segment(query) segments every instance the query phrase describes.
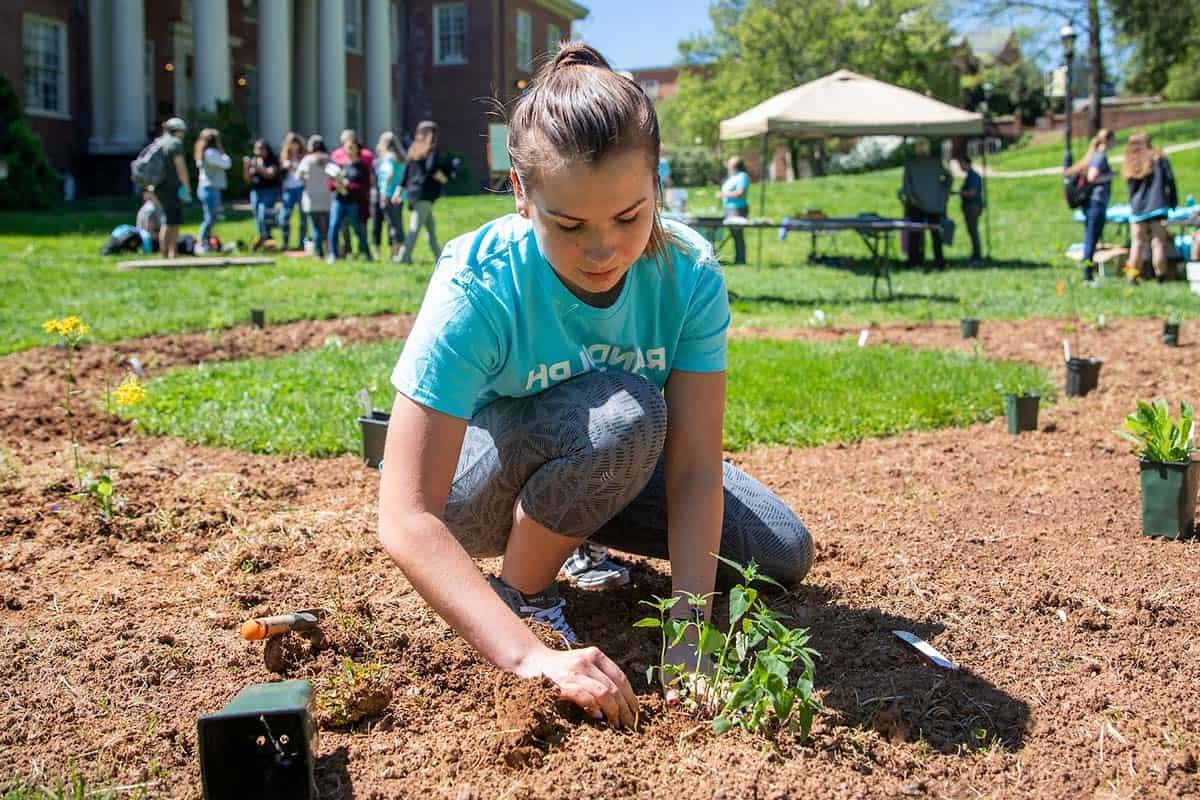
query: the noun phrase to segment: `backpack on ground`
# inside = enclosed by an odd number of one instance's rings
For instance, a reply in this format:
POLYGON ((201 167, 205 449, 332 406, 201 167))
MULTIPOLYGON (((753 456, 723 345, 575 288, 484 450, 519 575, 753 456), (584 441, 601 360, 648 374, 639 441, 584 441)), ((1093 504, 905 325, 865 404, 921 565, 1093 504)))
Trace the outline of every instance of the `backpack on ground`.
POLYGON ((101 249, 101 255, 106 256, 129 252, 136 253, 142 249, 142 238, 137 228, 129 225, 120 225, 112 231, 111 235, 101 249))
POLYGON ((135 185, 142 189, 160 185, 167 175, 167 161, 161 136, 146 146, 130 164, 131 178, 135 185))
POLYGON ((1086 205, 1090 197, 1093 185, 1087 181, 1084 172, 1077 175, 1064 178, 1064 194, 1067 205, 1072 209, 1077 209, 1086 205))

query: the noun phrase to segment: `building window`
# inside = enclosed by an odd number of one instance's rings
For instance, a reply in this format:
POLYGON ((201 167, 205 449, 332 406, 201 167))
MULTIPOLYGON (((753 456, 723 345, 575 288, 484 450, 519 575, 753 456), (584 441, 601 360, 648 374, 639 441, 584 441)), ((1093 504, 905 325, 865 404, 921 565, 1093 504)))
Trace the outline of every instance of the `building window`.
POLYGON ((659 98, 659 81, 652 79, 649 79, 641 81, 641 86, 649 99, 656 100, 659 98))
POLYGON ((530 71, 532 67, 532 20, 529 13, 519 9, 516 13, 516 65, 519 70, 530 71))
POLYGON ((365 138, 365 133, 363 129, 363 106, 360 92, 353 90, 346 90, 346 119, 347 127, 351 128, 358 132, 360 136, 365 138))
POLYGON ((347 51, 352 53, 361 54, 363 49, 362 6, 362 0, 345 0, 345 42, 347 51))
POLYGON ((562 39, 562 33, 560 27, 554 24, 548 24, 547 29, 547 52, 553 55, 557 52, 558 47, 562 39))
POLYGON ((445 3, 434 6, 434 64, 439 65, 467 64, 466 48, 467 32, 467 9, 465 3, 445 3))
POLYGON ((69 113, 68 102, 67 47, 67 27, 64 22, 26 14, 23 21, 23 40, 25 75, 25 110, 30 113, 66 117, 69 113))

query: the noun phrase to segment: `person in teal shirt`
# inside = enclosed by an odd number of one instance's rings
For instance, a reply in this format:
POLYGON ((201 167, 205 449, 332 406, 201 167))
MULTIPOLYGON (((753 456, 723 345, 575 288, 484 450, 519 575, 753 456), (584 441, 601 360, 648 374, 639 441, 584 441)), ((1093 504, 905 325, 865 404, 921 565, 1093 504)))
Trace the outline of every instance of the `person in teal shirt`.
MULTIPOLYGON (((726 219, 732 217, 745 218, 749 217, 748 194, 750 183, 750 177, 746 171, 744 161, 738 157, 731 157, 727 163, 727 176, 718 194, 724 204, 724 215, 726 219)), ((727 228, 734 242, 735 248, 734 265, 743 265, 747 262, 743 229, 737 225, 731 225, 727 228)))
MULTIPOLYGON (((729 304, 721 270, 707 241, 686 227, 661 218, 656 200, 659 129, 653 104, 638 84, 616 73, 595 49, 567 42, 540 71, 512 109, 507 138, 516 213, 492 221, 446 245, 392 375, 395 391, 380 483, 379 540, 413 587, 484 659, 523 678, 547 677, 564 698, 618 727, 633 725, 639 702, 620 666, 597 648, 549 648, 522 620, 542 621, 569 643, 577 639, 558 589, 559 571, 577 575, 580 589, 598 589, 630 581, 627 568, 608 556, 607 547, 669 560, 672 591, 708 595, 738 577, 720 570, 714 552, 744 564, 753 558, 766 575, 794 588, 812 565, 813 541, 800 519, 778 496, 722 458, 729 304), (472 559, 503 556, 498 575, 484 577, 472 559)), ((668 662, 711 672, 693 636, 667 648, 668 662)), ((693 617, 685 602, 670 611, 678 619, 693 617)), ((680 699, 675 688, 663 687, 668 703, 680 699)), ((694 614, 710 617, 711 601, 694 614)))

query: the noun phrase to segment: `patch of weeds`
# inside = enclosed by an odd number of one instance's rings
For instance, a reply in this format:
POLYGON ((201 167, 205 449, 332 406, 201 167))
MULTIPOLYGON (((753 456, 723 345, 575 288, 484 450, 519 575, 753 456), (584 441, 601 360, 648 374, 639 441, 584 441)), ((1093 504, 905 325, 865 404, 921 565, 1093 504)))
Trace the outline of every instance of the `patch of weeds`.
POLYGON ((386 669, 376 662, 358 663, 350 659, 344 659, 338 670, 318 691, 316 697, 317 720, 324 726, 340 727, 349 725, 383 710, 391 700, 392 693, 387 681, 386 669))
POLYGON ((20 475, 20 466, 18 461, 12 456, 12 452, 7 449, 0 449, 0 487, 16 481, 20 475))
POLYGON ((695 715, 712 718, 712 730, 719 735, 736 726, 747 731, 771 736, 782 729, 808 737, 814 713, 820 707, 813 696, 814 657, 818 654, 808 646, 808 629, 786 627, 781 621, 785 616, 769 609, 752 583, 780 584, 760 573, 753 559, 746 567, 720 556, 714 556, 740 573, 743 582, 733 587, 729 595, 729 627, 725 632, 702 616, 710 596, 682 593, 692 612, 690 619, 669 618, 668 613, 682 597, 641 601, 659 613, 639 620, 634 627, 658 628, 661 632, 660 665, 647 668, 647 681, 653 683, 655 670, 664 684, 682 691, 684 706, 695 715), (696 653, 695 668, 690 670, 683 664, 667 663, 667 649, 688 640, 696 653), (712 664, 711 676, 705 668, 707 662, 712 664), (801 674, 793 680, 796 668, 801 674))

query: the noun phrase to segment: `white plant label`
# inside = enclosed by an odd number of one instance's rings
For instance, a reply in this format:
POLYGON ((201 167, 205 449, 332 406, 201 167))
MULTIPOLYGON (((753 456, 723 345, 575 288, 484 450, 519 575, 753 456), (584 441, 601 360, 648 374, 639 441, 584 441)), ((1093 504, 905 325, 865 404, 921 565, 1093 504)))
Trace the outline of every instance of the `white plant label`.
POLYGON ((373 405, 368 391, 365 387, 360 389, 356 396, 360 402, 364 410, 364 416, 371 417, 373 412, 373 405))
POLYGON ((958 666, 927 642, 909 631, 893 630, 895 635, 912 646, 928 658, 937 666, 950 670, 959 670, 958 666))
POLYGON ((1069 362, 1070 358, 1070 349, 1069 340, 1065 337, 1063 341, 1064 360, 1069 362))
POLYGON ((869 330, 865 328, 861 330, 858 339, 858 347, 862 348, 866 345, 869 337, 869 330))

